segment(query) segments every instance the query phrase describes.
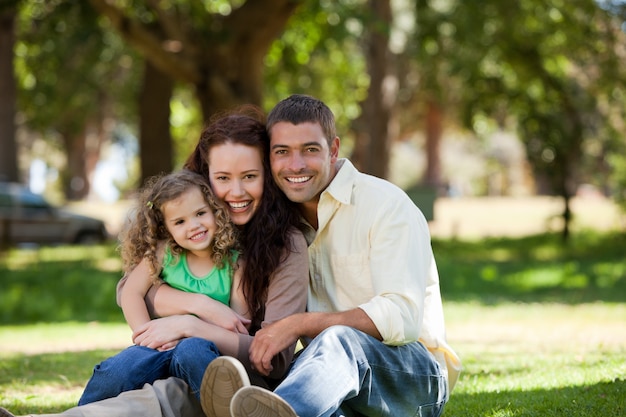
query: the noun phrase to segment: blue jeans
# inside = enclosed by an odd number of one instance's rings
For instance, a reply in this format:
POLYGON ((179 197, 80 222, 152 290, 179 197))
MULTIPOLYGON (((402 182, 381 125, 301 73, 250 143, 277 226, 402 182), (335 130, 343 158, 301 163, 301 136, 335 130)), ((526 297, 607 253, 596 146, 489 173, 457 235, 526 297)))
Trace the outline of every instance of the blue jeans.
POLYGON ((109 398, 115 397, 123 392, 142 388, 145 383, 151 384, 157 380, 173 376, 183 379, 198 398, 202 379, 206 368, 210 362, 220 354, 214 343, 201 338, 187 338, 180 341, 175 348, 167 351, 162 351, 140 346, 131 346, 114 356, 95 366, 93 374, 86 387, 77 405, 82 405, 109 398))
POLYGON ((421 343, 417 342, 401 346, 387 346, 367 334, 346 326, 333 326, 318 335, 296 360, 285 379, 274 391, 291 405, 299 417, 344 416, 388 416, 393 417, 430 416, 439 417, 448 398, 447 381, 435 359, 421 343))

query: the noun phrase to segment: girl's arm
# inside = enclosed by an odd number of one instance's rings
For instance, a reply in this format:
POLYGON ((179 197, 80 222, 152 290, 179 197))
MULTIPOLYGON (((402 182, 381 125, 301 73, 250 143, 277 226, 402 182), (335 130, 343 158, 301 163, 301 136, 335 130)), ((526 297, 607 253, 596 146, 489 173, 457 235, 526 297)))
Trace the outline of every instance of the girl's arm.
MULTIPOLYGON (((227 306, 207 296, 200 294, 186 292, 175 289, 166 284, 154 285, 147 290, 144 300, 151 318, 156 318, 182 314, 192 314, 209 323, 215 324, 227 330, 247 334, 246 326, 249 324, 249 320, 242 317, 233 311, 227 306)), ((118 305, 122 306, 121 301, 121 296, 127 284, 130 273, 121 278, 117 285, 117 299, 118 305)))
POLYGON ((144 298, 149 289, 152 285, 152 279, 150 276, 148 261, 144 259, 128 274, 126 282, 120 294, 120 302, 126 321, 134 332, 141 326, 150 321, 150 316, 144 298))

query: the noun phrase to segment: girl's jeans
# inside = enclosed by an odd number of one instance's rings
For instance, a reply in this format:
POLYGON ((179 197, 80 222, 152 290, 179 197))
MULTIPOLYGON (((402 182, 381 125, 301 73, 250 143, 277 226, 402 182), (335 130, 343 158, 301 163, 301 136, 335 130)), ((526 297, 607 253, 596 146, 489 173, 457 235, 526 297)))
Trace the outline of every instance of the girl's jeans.
POLYGON ((438 417, 443 411, 443 407, 448 398, 447 381, 435 359, 421 343, 416 342, 401 346, 389 346, 362 332, 346 326, 333 326, 318 335, 297 359, 283 382, 276 388, 275 393, 287 401, 300 417, 343 416, 387 416, 394 417, 429 416, 438 417))
POLYGON ((77 405, 82 405, 109 398, 115 397, 123 392, 142 388, 145 383, 151 384, 155 381, 173 376, 183 379, 189 385, 191 392, 199 398, 200 387, 205 370, 209 363, 220 354, 214 343, 201 338, 187 338, 180 341, 175 348, 167 351, 162 351, 140 346, 132 346, 112 357, 95 366, 93 374, 86 387, 77 405))

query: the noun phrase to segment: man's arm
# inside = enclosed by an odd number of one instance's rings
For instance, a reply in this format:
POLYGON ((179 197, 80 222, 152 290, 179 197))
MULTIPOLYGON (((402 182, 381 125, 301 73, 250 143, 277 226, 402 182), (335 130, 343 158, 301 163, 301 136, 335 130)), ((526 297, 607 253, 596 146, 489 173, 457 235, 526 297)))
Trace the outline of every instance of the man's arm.
POLYGON ((271 359, 278 352, 294 343, 301 337, 314 338, 325 329, 334 325, 343 325, 355 328, 380 340, 381 336, 373 322, 365 312, 358 307, 344 312, 311 312, 292 315, 263 328, 257 332, 250 348, 250 360, 254 370, 266 376, 271 369, 271 359))

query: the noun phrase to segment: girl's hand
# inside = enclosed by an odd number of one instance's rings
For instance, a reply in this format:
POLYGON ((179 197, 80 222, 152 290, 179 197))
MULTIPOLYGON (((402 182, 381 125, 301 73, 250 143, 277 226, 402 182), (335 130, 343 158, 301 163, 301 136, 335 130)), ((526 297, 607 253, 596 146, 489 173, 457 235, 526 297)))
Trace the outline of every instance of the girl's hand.
POLYGON ((135 344, 140 346, 144 346, 159 350, 167 350, 173 348, 181 339, 185 337, 185 329, 189 328, 192 324, 192 320, 198 320, 194 316, 176 315, 152 320, 139 327, 133 334, 132 339, 135 344))

